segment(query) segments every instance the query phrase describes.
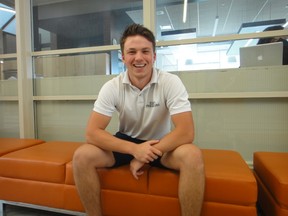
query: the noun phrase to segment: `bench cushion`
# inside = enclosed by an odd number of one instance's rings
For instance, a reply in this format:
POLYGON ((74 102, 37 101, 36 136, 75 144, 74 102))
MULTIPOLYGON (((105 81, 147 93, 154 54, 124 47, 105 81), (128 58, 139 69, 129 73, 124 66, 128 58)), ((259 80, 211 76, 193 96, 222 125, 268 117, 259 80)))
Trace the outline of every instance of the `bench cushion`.
MULTIPOLYGON (((71 162, 74 151, 82 144, 78 142, 70 142, 58 141, 44 143, 9 153, 0 157, 0 185, 6 190, 0 190, 0 199, 22 202, 71 210, 84 211, 74 184, 72 164, 71 162), (58 196, 54 200, 53 196, 58 196)), ((139 209, 141 209, 142 215, 180 215, 180 209, 177 192, 178 188, 179 175, 178 172, 146 166, 144 174, 137 180, 134 179, 129 169, 129 164, 115 169, 98 169, 100 176, 102 189, 101 194, 104 213, 108 215, 139 215, 139 209)), ((217 215, 256 216, 256 208, 257 188, 255 179, 248 166, 237 152, 224 150, 203 150, 205 164, 206 180, 206 187, 203 216, 217 215)))
MULTIPOLYGON (((145 171, 143 175, 140 177, 138 181, 136 181, 134 177, 131 175, 130 170, 128 165, 126 165, 113 169, 109 169, 102 168, 104 169, 98 169, 99 177, 100 175, 101 184, 101 188, 104 189, 114 190, 118 191, 122 191, 138 193, 147 193, 148 189, 148 173, 147 171, 149 167, 147 165, 143 170, 145 171)), ((71 162, 66 165, 67 172, 66 173, 66 179, 65 183, 70 185, 74 185, 75 184, 73 176, 72 163, 73 162, 71 162)))
MULTIPOLYGON (((202 149, 205 164, 206 186, 205 201, 226 203, 249 206, 250 205, 254 207, 257 200, 257 184, 253 173, 243 159, 240 154, 234 151, 226 150, 214 150, 202 149)), ((165 196, 173 198, 178 198, 178 186, 179 176, 178 172, 153 167, 145 169, 149 169, 149 176, 147 170, 143 174, 137 182, 129 171, 129 164, 115 169, 99 169, 99 171, 102 189, 109 190, 122 191, 140 193, 147 193, 153 195, 165 196)), ((74 184, 72 169, 72 165, 67 163, 66 184, 74 184)))
POLYGON ((288 208, 288 152, 254 152, 254 169, 256 174, 261 180, 264 185, 272 195, 278 204, 284 208, 288 208))
POLYGON ((0 176, 5 177, 22 179, 57 183, 65 183, 65 175, 66 163, 72 160, 73 152, 82 144, 79 142, 74 142, 54 141, 43 143, 38 145, 23 149, 4 155, 0 158, 0 176))
POLYGON ((42 143, 45 141, 38 139, 29 139, 11 138, 0 138, 0 156, 11 152, 14 151, 25 148, 42 143))
MULTIPOLYGON (((206 180, 206 192, 204 197, 205 201, 235 204, 240 205, 255 205, 257 198, 257 184, 254 175, 238 152, 227 150, 202 149, 204 159, 206 180)), ((170 196, 177 197, 178 191, 178 181, 179 175, 173 172, 165 170, 160 170, 157 168, 151 168, 149 175, 149 188, 151 194, 170 196), (163 176, 165 177, 165 181, 163 180, 163 176)))

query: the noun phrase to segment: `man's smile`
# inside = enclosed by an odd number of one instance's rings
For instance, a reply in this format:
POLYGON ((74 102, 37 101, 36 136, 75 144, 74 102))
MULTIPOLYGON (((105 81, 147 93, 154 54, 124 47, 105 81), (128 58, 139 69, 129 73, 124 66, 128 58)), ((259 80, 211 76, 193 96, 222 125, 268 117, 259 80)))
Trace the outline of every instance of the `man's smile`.
POLYGON ((146 64, 133 64, 134 67, 138 68, 142 68, 146 66, 146 64))

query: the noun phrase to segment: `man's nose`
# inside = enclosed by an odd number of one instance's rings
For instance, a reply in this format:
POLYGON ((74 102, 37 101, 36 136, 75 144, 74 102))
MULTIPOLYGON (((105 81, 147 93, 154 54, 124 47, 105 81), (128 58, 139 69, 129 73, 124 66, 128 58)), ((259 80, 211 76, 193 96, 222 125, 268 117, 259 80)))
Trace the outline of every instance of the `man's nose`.
POLYGON ((137 52, 135 56, 136 59, 142 59, 142 57, 143 57, 141 52, 137 52))

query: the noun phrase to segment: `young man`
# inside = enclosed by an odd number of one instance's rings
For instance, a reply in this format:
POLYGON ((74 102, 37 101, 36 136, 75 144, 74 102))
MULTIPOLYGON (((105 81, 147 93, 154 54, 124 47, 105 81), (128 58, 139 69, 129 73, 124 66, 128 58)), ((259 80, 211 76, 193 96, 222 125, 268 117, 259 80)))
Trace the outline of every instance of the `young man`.
POLYGON ((194 137, 194 127, 192 114, 187 92, 180 79, 175 75, 159 71, 153 67, 156 58, 155 47, 155 38, 151 31, 139 24, 131 24, 124 32, 121 39, 122 58, 127 70, 106 83, 102 88, 96 101, 88 123, 86 137, 88 142, 75 151, 73 161, 74 177, 79 194, 88 216, 95 216, 102 215, 100 202, 100 186, 97 168, 110 167, 116 167, 126 164, 130 164, 131 173, 137 180, 144 173, 140 170, 144 164, 148 163, 152 166, 176 170, 180 171, 179 186, 179 198, 182 216, 200 216, 204 192, 204 168, 201 150, 192 144, 194 137), (119 112, 119 132, 114 136, 105 130, 110 121, 114 111, 119 112), (170 119, 175 127, 171 130, 170 119))

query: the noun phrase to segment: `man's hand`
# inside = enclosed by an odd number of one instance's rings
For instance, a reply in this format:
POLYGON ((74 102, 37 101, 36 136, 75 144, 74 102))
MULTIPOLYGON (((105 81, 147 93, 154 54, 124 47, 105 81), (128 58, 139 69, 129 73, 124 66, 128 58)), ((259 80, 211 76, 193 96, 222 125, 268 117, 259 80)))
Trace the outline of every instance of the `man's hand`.
POLYGON ((148 163, 153 161, 159 157, 160 156, 162 156, 162 152, 153 146, 153 145, 158 143, 160 141, 158 140, 150 140, 143 143, 135 145, 135 149, 133 154, 134 158, 135 158, 143 163, 148 163))
POLYGON ((134 158, 130 163, 130 170, 135 179, 137 179, 138 180, 140 175, 141 175, 145 172, 142 170, 141 169, 145 163, 142 162, 134 158))

